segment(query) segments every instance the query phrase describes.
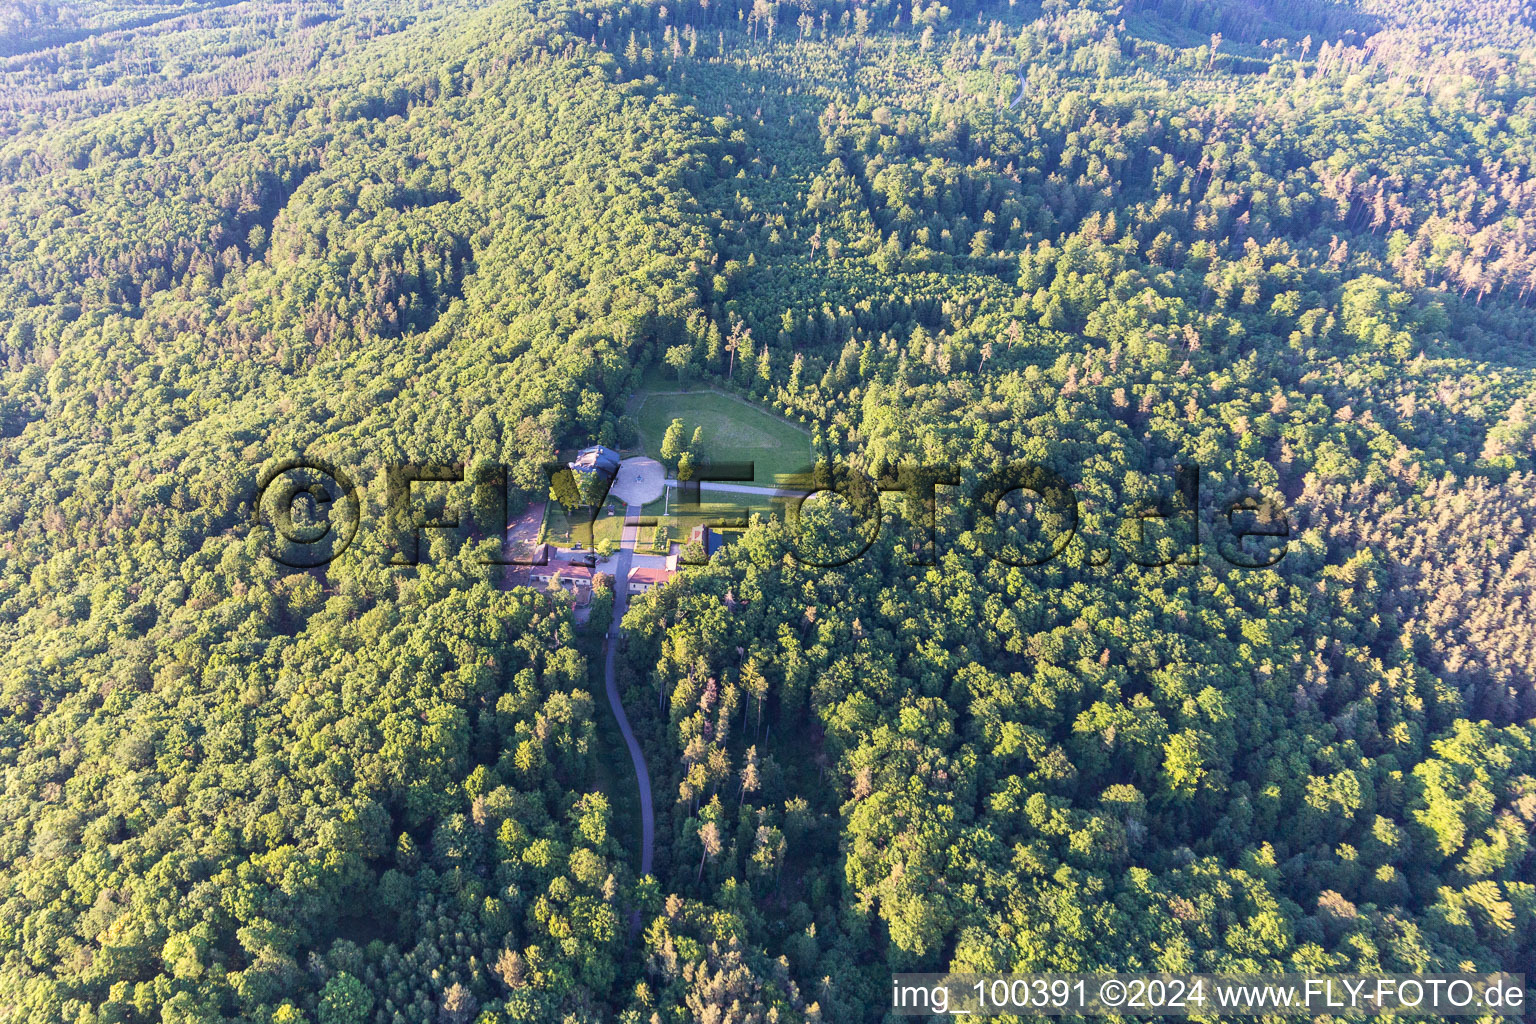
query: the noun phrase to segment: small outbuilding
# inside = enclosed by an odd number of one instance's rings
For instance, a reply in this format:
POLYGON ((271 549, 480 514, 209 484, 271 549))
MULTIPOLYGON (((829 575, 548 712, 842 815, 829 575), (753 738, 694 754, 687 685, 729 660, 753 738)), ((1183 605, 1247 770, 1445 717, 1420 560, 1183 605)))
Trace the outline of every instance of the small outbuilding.
POLYGON ((631 594, 637 594, 644 593, 656 586, 662 585, 675 575, 675 570, 667 568, 658 568, 643 567, 630 570, 627 585, 627 591, 631 594))
POLYGON ((726 539, 721 532, 711 527, 701 525, 694 528, 690 535, 690 541, 697 542, 703 547, 706 557, 711 556, 726 544, 726 539))

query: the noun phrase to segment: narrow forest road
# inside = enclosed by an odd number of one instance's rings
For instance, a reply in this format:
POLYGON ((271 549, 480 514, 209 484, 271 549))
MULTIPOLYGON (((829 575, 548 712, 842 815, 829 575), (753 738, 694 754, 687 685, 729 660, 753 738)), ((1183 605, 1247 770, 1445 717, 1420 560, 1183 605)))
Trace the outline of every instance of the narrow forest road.
POLYGON ((636 523, 642 513, 641 506, 630 505, 626 509, 621 545, 613 566, 614 584, 613 616, 606 640, 605 679, 607 697, 629 751, 635 770, 639 791, 642 828, 639 876, 651 874, 654 842, 654 815, 650 779, 643 753, 629 723, 620 699, 616 681, 616 655, 622 618, 627 607, 627 583, 638 527, 636 523))

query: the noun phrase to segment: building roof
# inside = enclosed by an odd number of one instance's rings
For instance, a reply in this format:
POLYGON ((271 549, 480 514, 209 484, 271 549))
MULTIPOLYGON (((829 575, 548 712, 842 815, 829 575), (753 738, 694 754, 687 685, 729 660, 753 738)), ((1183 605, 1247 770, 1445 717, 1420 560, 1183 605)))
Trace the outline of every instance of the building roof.
POLYGON ((539 578, 549 578, 556 577, 590 581, 593 577, 592 569, 585 566, 569 564, 553 563, 547 566, 538 567, 533 574, 539 578))
POLYGON ((710 527, 701 525, 694 528, 690 536, 691 540, 701 543, 705 550, 706 555, 712 555, 726 544, 726 539, 722 533, 710 527))
POLYGON ((573 471, 582 472, 600 471, 609 475, 616 474, 621 461, 618 452, 604 446, 599 445, 587 448, 578 453, 577 457, 568 465, 573 471))
POLYGON ((629 575, 629 582, 653 584, 663 583, 670 579, 676 573, 667 569, 643 567, 632 569, 629 575))

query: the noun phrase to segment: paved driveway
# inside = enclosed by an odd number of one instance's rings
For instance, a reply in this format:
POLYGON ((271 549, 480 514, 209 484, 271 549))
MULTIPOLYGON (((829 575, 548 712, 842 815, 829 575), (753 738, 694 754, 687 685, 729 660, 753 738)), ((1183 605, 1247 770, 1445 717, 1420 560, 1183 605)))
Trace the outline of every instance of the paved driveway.
POLYGON ((611 563, 615 589, 612 621, 607 640, 605 662, 605 687, 610 706, 619 726, 635 768, 638 783, 642 824, 640 867, 639 875, 644 876, 651 874, 654 840, 654 813, 649 775, 643 753, 629 723, 621 701, 616 682, 616 652, 622 619, 628 603, 627 584, 638 527, 632 522, 641 516, 640 506, 631 504, 627 509, 620 550, 611 563))

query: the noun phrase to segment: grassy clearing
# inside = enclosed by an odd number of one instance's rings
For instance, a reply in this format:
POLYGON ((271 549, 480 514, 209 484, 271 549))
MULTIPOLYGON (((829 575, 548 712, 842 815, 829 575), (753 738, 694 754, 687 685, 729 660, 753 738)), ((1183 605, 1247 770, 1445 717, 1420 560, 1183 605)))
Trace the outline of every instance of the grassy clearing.
POLYGON ((557 547, 568 547, 575 541, 589 547, 605 539, 610 539, 616 544, 621 540, 624 506, 616 501, 608 501, 589 532, 585 524, 585 510, 579 510, 574 517, 568 516, 565 509, 556 502, 549 502, 544 523, 546 540, 557 547))
POLYGON ((660 459, 660 445, 672 419, 683 419, 689 438, 696 427, 703 427, 703 457, 715 462, 754 461, 756 484, 773 485, 777 477, 801 471, 811 463, 810 434, 795 425, 743 399, 711 390, 680 391, 655 389, 641 393, 636 415, 648 456, 660 459))
MULTIPOLYGON (((660 440, 673 417, 683 418, 690 426, 704 425, 706 455, 717 461, 754 461, 756 486, 773 486, 778 476, 805 469, 811 454, 808 433, 742 400, 712 391, 674 392, 646 391, 636 397, 648 455, 659 457, 660 440), (725 439, 711 443, 711 436, 725 439)), ((712 499, 679 514, 677 488, 668 488, 668 494, 641 507, 641 515, 659 520, 658 527, 641 527, 635 548, 641 552, 665 554, 669 543, 686 543, 694 527, 732 519, 749 519, 754 514, 784 517, 783 502, 765 495, 704 492, 712 499)), ((576 542, 591 550, 602 540, 621 541, 625 506, 616 499, 609 498, 589 533, 581 511, 570 517, 558 502, 549 502, 544 519, 544 539, 556 547, 569 548, 576 542)))
MULTIPOLYGON (((697 506, 692 506, 683 514, 674 513, 662 519, 662 525, 668 530, 671 541, 686 544, 693 529, 698 526, 734 519, 750 519, 754 513, 765 517, 776 515, 783 519, 783 502, 753 495, 738 494, 732 496, 732 502, 704 502, 697 506)), ((674 488, 672 496, 675 510, 676 493, 674 488)))

